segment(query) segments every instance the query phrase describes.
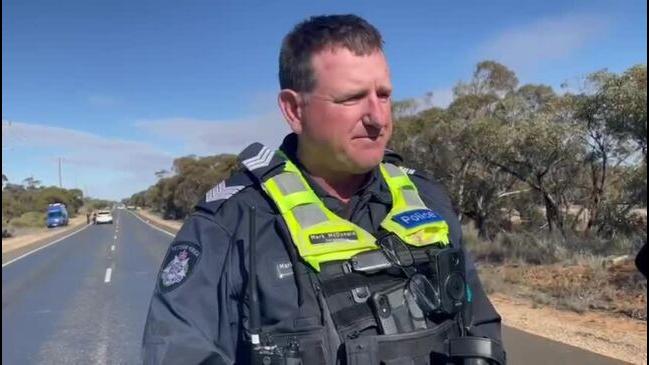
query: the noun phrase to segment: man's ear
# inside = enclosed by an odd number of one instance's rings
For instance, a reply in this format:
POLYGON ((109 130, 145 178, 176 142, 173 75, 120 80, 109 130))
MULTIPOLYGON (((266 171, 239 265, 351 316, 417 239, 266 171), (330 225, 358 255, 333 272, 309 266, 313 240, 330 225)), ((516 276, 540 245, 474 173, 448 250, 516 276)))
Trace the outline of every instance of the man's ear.
POLYGON ((282 89, 278 96, 278 103, 281 111, 285 119, 294 133, 300 135, 303 128, 303 105, 301 95, 290 89, 282 89))

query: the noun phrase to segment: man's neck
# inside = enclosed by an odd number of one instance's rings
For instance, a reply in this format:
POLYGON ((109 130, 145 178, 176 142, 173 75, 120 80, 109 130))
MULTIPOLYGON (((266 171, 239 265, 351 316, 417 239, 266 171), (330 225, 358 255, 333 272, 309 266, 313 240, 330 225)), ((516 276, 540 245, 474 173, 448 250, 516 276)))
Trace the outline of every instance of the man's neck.
POLYGON ((333 170, 313 157, 318 155, 305 151, 305 148, 298 143, 297 156, 300 162, 306 169, 305 173, 330 195, 346 204, 351 198, 366 181, 370 173, 360 174, 352 174, 333 170))

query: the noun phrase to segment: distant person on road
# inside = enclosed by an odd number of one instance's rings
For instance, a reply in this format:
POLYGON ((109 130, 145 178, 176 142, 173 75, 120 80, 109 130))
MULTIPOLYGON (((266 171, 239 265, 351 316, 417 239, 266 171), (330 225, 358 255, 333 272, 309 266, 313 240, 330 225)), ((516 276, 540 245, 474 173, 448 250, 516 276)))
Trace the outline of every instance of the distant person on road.
POLYGON ((87 220, 87 224, 90 224, 90 212, 87 212, 86 214, 87 220))
POLYGON ((255 142, 238 155, 243 168, 208 192, 173 240, 162 263, 149 311, 143 338, 144 364, 402 364, 462 363, 468 357, 472 364, 506 363, 501 340, 501 318, 487 298, 472 262, 463 252, 461 227, 445 189, 423 174, 403 165, 402 157, 385 148, 393 131, 391 107, 392 83, 380 33, 364 19, 354 15, 315 16, 297 25, 283 40, 279 60, 279 106, 292 131, 276 151, 255 142))
POLYGON ((92 216, 92 220, 93 224, 96 224, 97 213, 95 212, 93 212, 92 216))

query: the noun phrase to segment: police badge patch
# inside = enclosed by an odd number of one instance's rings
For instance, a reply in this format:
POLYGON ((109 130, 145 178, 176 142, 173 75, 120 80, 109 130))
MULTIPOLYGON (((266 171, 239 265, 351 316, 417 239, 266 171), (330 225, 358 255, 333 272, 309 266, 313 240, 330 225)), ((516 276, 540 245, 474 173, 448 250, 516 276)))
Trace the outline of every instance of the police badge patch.
POLYGON ((180 286, 191 274, 200 257, 202 251, 199 245, 189 242, 174 242, 169 249, 163 263, 163 268, 160 274, 160 278, 159 287, 162 292, 166 293, 180 286))

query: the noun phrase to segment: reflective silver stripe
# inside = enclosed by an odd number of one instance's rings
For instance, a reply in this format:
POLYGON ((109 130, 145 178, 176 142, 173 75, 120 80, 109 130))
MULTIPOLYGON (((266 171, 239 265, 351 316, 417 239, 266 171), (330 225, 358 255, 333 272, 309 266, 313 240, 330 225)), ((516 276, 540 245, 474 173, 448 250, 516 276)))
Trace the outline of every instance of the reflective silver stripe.
POLYGON ((416 191, 417 190, 411 189, 401 189, 402 194, 407 205, 410 206, 422 206, 424 205, 416 191))
POLYGON ((263 146, 256 156, 247 159, 241 162, 250 170, 253 170, 262 167, 268 166, 274 154, 272 150, 265 146, 263 146))
POLYGON ((398 166, 391 164, 387 163, 383 165, 386 169, 386 170, 391 177, 398 177, 404 175, 404 173, 398 166))
POLYGON ((246 187, 242 185, 232 186, 226 186, 225 181, 222 181, 213 188, 207 192, 205 198, 207 203, 213 201, 227 199, 246 187))
POLYGON ((326 216, 316 204, 304 204, 296 207, 292 209, 293 214, 300 225, 302 229, 306 229, 314 225, 328 220, 326 216))
POLYGON ((400 167, 402 171, 404 171, 406 174, 411 175, 415 173, 415 170, 411 168, 401 167, 400 167))
POLYGON ((289 172, 285 172, 273 178, 275 182, 284 196, 297 192, 302 191, 306 191, 307 189, 304 185, 300 179, 295 173, 289 172))

